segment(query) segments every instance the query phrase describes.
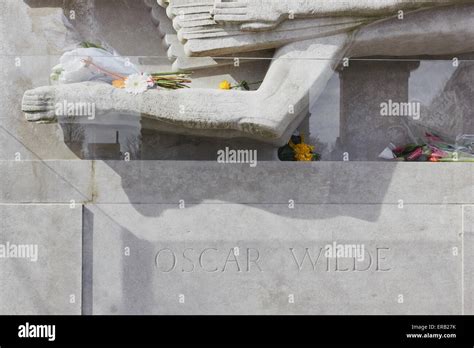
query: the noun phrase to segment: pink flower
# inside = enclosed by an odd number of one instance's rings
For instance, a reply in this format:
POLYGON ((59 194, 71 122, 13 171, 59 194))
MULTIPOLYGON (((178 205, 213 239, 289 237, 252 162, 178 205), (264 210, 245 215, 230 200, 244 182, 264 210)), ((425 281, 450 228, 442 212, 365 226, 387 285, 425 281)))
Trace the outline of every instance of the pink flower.
POLYGON ((449 155, 445 152, 433 146, 429 146, 431 151, 432 151, 431 156, 434 157, 442 158, 447 156, 449 155))
POLYGON ((420 157, 423 153, 422 149, 423 148, 419 147, 411 153, 407 158, 407 160, 413 161, 420 157))

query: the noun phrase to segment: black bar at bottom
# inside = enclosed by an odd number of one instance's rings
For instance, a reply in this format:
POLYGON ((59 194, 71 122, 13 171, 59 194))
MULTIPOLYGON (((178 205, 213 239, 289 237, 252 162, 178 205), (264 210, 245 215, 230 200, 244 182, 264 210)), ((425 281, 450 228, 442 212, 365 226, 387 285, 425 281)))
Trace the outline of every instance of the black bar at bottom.
POLYGON ((228 343, 245 344, 330 344, 425 345, 474 346, 474 316, 468 316, 0 316, 0 348, 7 348, 18 345, 45 345, 91 344, 106 345, 129 344, 135 346, 151 344, 224 344, 228 343))

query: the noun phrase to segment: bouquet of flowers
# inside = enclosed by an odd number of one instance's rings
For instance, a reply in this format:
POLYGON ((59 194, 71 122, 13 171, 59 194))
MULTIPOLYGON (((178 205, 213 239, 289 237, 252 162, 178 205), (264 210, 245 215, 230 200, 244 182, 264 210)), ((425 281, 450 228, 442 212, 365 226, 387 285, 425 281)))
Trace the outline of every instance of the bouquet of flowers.
POLYGON ((189 78, 190 73, 186 72, 174 72, 154 73, 148 74, 140 71, 137 66, 121 56, 114 54, 95 44, 84 42, 78 48, 63 54, 58 65, 54 67, 51 76, 52 82, 67 84, 88 81, 103 81, 111 84, 117 88, 123 88, 127 91, 134 94, 142 93, 151 88, 177 89, 190 87, 188 85, 191 81, 189 78))
POLYGON ((443 139, 439 136, 431 133, 425 132, 424 141, 418 144, 414 144, 414 143, 396 147, 392 143, 381 153, 379 157, 387 159, 394 159, 404 161, 419 161, 442 162, 465 161, 474 161, 474 154, 473 150, 474 140, 474 136, 463 135, 457 138, 456 144, 451 144, 443 139), (468 142, 470 138, 472 142, 468 142))
POLYGON ((129 92, 135 94, 142 93, 151 88, 161 88, 174 90, 184 88, 190 88, 186 84, 191 82, 188 74, 183 72, 177 73, 166 72, 164 73, 155 73, 151 74, 141 73, 133 74, 126 77, 120 76, 115 80, 112 81, 112 85, 117 88, 123 88, 129 92))
POLYGON ((314 152, 314 146, 309 145, 305 143, 303 134, 298 135, 293 135, 288 143, 282 147, 279 148, 278 152, 278 156, 281 161, 317 161, 321 158, 319 154, 314 152))

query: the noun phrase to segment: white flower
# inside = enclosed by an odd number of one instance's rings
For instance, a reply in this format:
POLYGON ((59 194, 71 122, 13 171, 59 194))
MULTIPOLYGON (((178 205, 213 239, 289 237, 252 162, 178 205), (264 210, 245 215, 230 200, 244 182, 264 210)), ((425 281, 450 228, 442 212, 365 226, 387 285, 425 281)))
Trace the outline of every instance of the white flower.
POLYGON ((146 74, 132 74, 125 79, 125 90, 128 92, 136 95, 137 94, 145 92, 149 87, 150 79, 146 74))

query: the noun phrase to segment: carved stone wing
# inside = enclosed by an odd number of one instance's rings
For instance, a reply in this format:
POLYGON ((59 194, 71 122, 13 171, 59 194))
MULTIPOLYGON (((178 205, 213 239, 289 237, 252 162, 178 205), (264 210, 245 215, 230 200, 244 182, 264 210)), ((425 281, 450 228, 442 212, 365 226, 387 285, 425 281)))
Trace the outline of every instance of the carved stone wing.
POLYGON ((153 18, 163 36, 168 49, 168 55, 173 58, 185 55, 189 57, 218 57, 236 53, 251 52, 282 47, 288 43, 321 37, 326 37, 353 30, 365 23, 366 18, 345 17, 310 19, 298 19, 285 21, 276 28, 268 31, 242 31, 240 25, 232 23, 215 23, 212 13, 215 1, 203 0, 173 0, 171 5, 164 1, 159 1, 163 8, 155 5, 153 0, 146 0, 147 4, 153 6, 152 13, 153 18))

